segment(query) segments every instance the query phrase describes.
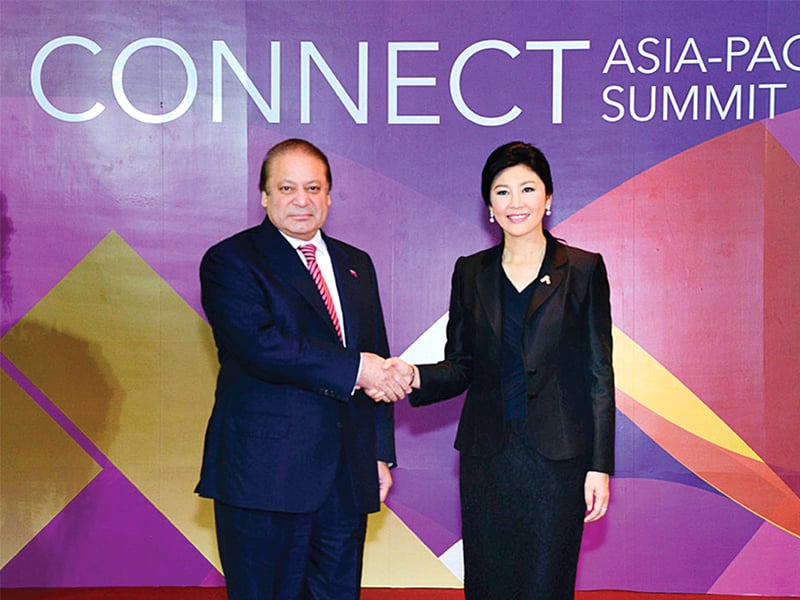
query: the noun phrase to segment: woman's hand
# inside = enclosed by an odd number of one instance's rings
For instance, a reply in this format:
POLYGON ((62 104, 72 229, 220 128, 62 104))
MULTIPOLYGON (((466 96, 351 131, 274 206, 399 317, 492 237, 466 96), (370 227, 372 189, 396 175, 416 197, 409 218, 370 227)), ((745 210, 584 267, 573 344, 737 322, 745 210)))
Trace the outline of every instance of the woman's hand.
POLYGON ((610 476, 606 473, 594 471, 589 471, 586 475, 584 488, 587 516, 586 514, 584 521, 586 523, 597 521, 606 515, 610 498, 609 485, 610 476))

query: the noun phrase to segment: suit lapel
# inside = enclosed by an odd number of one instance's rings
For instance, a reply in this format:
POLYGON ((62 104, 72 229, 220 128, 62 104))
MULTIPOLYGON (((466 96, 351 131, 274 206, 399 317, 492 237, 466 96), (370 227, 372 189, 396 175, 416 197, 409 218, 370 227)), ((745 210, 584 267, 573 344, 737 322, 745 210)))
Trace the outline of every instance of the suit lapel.
POLYGON ((482 305, 492 329, 498 338, 502 338, 502 311, 501 300, 502 296, 500 287, 501 279, 501 271, 502 243, 489 250, 483 258, 481 268, 476 277, 476 288, 479 301, 482 305))
POLYGON ((296 251, 266 217, 264 221, 257 230, 254 239, 256 250, 257 260, 261 261, 268 272, 296 289, 306 300, 314 311, 319 314, 323 321, 328 324, 331 333, 335 338, 336 332, 321 296, 308 271, 296 251))
POLYGON ((563 282, 566 274, 565 267, 567 263, 566 253, 562 245, 555 240, 549 233, 545 232, 547 243, 546 253, 540 270, 541 275, 536 284, 525 316, 526 321, 533 315, 560 286, 563 282))
POLYGON ((330 255, 343 315, 345 338, 349 346, 355 346, 358 339, 359 331, 358 325, 360 320, 355 315, 359 315, 362 296, 358 282, 358 273, 353 264, 350 255, 343 246, 323 233, 322 233, 330 255))

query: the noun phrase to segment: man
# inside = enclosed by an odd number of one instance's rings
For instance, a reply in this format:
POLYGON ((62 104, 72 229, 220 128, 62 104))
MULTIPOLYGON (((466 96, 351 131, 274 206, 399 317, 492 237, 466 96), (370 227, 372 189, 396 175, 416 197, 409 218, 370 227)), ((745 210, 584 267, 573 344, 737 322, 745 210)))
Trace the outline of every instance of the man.
POLYGON ((261 225, 239 233, 209 249, 200 267, 203 306, 214 333, 220 365, 215 401, 206 436, 203 464, 197 494, 214 499, 218 544, 230 600, 349 599, 358 598, 367 513, 378 511, 392 483, 389 467, 395 461, 392 404, 374 402, 362 391, 393 402, 410 390, 402 373, 382 367, 389 352, 373 263, 366 253, 322 233, 330 204, 331 174, 327 156, 306 140, 290 139, 271 147, 262 164, 260 190, 266 217, 261 225))

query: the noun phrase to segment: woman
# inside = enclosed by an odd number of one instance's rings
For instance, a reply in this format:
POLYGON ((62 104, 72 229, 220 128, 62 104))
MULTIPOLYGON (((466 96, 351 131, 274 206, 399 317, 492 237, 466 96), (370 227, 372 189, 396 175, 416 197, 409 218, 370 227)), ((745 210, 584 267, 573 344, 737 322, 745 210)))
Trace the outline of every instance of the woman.
POLYGON ((543 228, 542 218, 551 211, 553 188, 549 164, 540 150, 526 143, 514 142, 498 147, 488 158, 482 173, 482 194, 492 223, 496 222, 503 231, 502 244, 457 261, 453 275, 445 359, 437 364, 414 366, 410 403, 417 407, 456 396, 468 389, 454 446, 460 451, 460 481, 466 598, 474 600, 557 599, 573 597, 583 524, 603 518, 609 502, 609 476, 613 473, 614 425, 615 412, 609 286, 602 256, 562 244, 543 228))

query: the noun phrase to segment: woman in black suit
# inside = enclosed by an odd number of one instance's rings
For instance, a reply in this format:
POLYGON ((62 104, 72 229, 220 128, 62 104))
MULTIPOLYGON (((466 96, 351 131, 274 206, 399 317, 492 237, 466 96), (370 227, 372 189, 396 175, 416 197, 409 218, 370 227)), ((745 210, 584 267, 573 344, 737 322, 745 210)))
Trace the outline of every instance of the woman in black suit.
POLYGON ((542 152, 527 143, 513 142, 497 148, 488 158, 482 173, 482 196, 489 210, 489 221, 498 223, 503 232, 502 244, 458 260, 453 274, 445 359, 437 364, 415 366, 410 401, 416 407, 454 397, 468 389, 454 446, 460 451, 460 482, 466 598, 474 600, 551 599, 573 598, 583 524, 603 518, 609 502, 609 476, 613 473, 614 421, 615 411, 609 286, 602 256, 562 244, 542 227, 543 216, 550 213, 553 189, 549 165, 542 152))

